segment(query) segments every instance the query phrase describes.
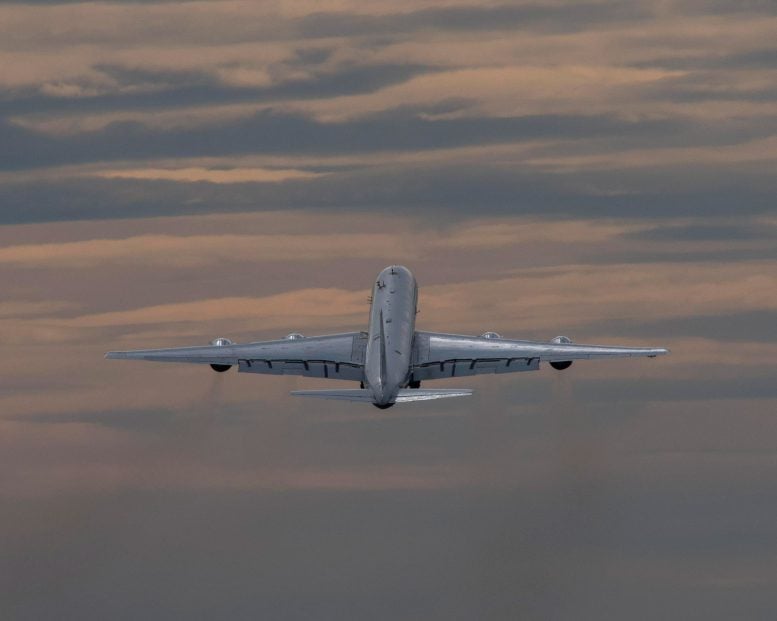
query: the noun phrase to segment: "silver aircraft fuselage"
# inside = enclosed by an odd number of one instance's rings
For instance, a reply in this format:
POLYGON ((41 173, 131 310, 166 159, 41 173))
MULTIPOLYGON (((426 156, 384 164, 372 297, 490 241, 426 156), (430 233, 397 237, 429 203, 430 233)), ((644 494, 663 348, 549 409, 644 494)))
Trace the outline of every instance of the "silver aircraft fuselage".
POLYGON ((365 387, 372 392, 375 405, 382 408, 391 407, 400 389, 405 387, 409 382, 418 293, 417 283, 411 272, 403 266, 390 266, 381 271, 373 287, 365 361, 365 387))

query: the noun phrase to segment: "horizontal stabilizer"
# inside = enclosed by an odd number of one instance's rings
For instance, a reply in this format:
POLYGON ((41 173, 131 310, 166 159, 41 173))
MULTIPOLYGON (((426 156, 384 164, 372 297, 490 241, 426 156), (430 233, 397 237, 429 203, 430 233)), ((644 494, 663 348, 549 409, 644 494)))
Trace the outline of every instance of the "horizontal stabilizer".
POLYGON ((473 392, 471 389, 404 389, 399 391, 395 401, 398 403, 417 401, 421 401, 455 397, 471 396, 473 392))
POLYGON ((327 389, 323 390, 297 390, 290 393, 293 396, 311 397, 325 399, 353 401, 369 403, 373 403, 373 396, 371 391, 364 389, 327 389))
MULTIPOLYGON (((304 390, 292 391, 291 395, 298 396, 372 403, 374 400, 372 392, 366 389, 331 389, 329 390, 304 390)), ((469 396, 474 392, 470 389, 403 389, 398 392, 395 402, 399 403, 430 400, 454 397, 469 396)))

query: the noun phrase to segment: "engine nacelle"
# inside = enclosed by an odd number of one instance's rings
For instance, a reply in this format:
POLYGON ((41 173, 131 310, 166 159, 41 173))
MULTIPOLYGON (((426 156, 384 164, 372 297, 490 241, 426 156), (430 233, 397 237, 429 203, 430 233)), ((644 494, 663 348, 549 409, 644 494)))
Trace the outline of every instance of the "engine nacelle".
POLYGON ((290 333, 283 338, 286 340, 297 340, 306 338, 302 334, 298 333, 290 333))
POLYGON ((490 339, 501 339, 502 337, 499 333, 491 331, 489 331, 480 335, 481 338, 490 339))
MULTIPOLYGON (((233 345, 234 343, 230 340, 226 338, 220 337, 219 338, 213 339, 210 343, 211 346, 219 347, 233 345)), ((221 373, 228 371, 232 365, 216 364, 211 364, 210 367, 215 371, 221 373)))
MULTIPOLYGON (((559 371, 567 369, 573 365, 573 361, 554 361, 549 363, 551 367, 559 371)), ((564 336, 557 336, 551 340, 551 343, 556 344, 572 344, 572 340, 568 337, 564 336)))

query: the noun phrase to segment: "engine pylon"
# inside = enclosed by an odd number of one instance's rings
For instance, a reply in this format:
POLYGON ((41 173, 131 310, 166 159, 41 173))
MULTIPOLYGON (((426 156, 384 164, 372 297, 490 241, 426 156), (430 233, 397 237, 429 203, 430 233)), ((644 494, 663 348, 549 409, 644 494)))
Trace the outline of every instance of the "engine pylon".
MULTIPOLYGON (((210 343, 211 346, 221 347, 235 344, 229 339, 220 337, 219 338, 213 339, 210 343)), ((210 366, 215 372, 222 373, 228 371, 232 365, 218 364, 210 364, 210 366)))
MULTIPOLYGON (((567 369, 573 365, 573 361, 552 361, 548 364, 554 369, 559 371, 567 369)), ((551 340, 551 343, 564 345, 565 344, 572 344, 572 340, 568 337, 564 336, 557 336, 551 340)))

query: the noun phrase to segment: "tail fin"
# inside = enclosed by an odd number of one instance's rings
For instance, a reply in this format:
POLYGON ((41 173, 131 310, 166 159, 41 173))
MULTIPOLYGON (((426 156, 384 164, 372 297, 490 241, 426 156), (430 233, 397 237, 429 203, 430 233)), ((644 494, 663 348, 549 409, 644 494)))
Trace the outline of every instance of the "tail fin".
MULTIPOLYGON (((290 392, 294 396, 299 396, 370 403, 373 403, 373 396, 371 391, 364 389, 335 389, 331 390, 302 390, 290 392)), ((398 392, 395 402, 399 403, 465 396, 469 396, 474 392, 470 389, 403 389, 398 392)))

